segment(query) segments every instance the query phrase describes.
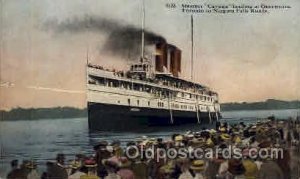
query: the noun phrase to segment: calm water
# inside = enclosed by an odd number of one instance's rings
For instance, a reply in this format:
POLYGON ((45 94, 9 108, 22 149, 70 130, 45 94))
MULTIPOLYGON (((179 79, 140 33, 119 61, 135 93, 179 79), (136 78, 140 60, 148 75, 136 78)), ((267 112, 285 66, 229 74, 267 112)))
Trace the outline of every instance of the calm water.
MULTIPOLYGON (((93 132, 88 130, 87 118, 74 118, 72 119, 50 119, 26 121, 0 121, 0 177, 4 177, 9 169, 9 162, 13 159, 33 159, 37 161, 39 165, 39 170, 41 173, 44 169, 45 163, 48 160, 54 160, 56 153, 63 153, 67 155, 67 159, 72 159, 73 155, 78 153, 89 154, 93 153, 92 147, 100 140, 110 140, 117 139, 124 143, 131 140, 144 135, 152 137, 158 137, 168 138, 173 132, 184 132, 190 130, 195 130, 203 128, 196 125, 163 128, 159 128, 156 130, 151 132, 137 133, 124 132, 120 133, 102 132, 93 132)), ((300 110, 295 109, 291 110, 270 110, 224 112, 222 113, 224 120, 231 123, 243 121, 246 123, 255 122, 257 118, 263 118, 273 115, 278 118, 282 118, 295 117, 300 115, 300 110)))

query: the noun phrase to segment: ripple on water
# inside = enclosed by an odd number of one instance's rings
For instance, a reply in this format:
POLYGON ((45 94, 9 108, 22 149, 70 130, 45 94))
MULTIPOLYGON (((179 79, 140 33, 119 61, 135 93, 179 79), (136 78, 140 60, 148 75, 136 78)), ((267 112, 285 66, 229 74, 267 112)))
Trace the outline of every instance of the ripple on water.
MULTIPOLYGON (((117 139, 121 141, 123 146, 128 142, 144 135, 155 138, 160 137, 169 139, 172 133, 182 133, 189 130, 196 131, 202 128, 203 126, 196 125, 176 126, 165 128, 157 128, 136 133, 132 132, 109 132, 89 131, 86 117, 76 119, 61 119, 57 120, 47 119, 39 121, 40 120, 18 121, 1 121, 1 126, 6 126, 1 128, 1 145, 5 146, 1 153, 0 177, 4 177, 10 167, 9 162, 14 159, 30 159, 30 157, 34 157, 40 164, 39 168, 43 171, 46 161, 54 161, 57 153, 64 153, 67 155, 67 159, 73 159, 76 153, 81 153, 89 155, 93 153, 93 146, 97 144, 100 140, 106 140, 110 142, 113 140, 117 139)), ((252 118, 257 118, 266 117, 273 114, 282 118, 284 117, 295 116, 299 115, 299 109, 294 110, 284 110, 242 111, 226 112, 222 114, 226 119, 227 121, 234 120, 238 123, 241 118, 247 119, 242 121, 256 122, 252 118)))

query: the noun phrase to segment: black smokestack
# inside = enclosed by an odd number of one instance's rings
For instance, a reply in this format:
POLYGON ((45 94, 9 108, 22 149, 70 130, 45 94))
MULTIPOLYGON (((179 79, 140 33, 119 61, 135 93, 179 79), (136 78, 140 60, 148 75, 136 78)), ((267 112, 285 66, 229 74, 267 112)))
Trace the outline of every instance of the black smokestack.
MULTIPOLYGON (((59 23, 56 21, 47 21, 44 25, 44 29, 51 29, 58 33, 80 33, 90 31, 106 33, 108 36, 101 51, 107 52, 113 55, 117 55, 123 57, 128 57, 132 59, 139 57, 141 50, 141 37, 142 29, 134 26, 133 25, 123 24, 117 21, 93 16, 86 16, 83 18, 77 18, 69 19, 65 21, 59 23)), ((154 44, 160 42, 166 42, 165 38, 152 32, 145 30, 145 45, 154 44)))

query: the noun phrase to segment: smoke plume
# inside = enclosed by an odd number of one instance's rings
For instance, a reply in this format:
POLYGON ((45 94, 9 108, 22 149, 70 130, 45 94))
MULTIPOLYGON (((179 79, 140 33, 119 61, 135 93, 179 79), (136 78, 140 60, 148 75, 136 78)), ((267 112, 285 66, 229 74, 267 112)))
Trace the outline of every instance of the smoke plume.
MULTIPOLYGON (((90 31, 103 33, 107 34, 108 37, 100 50, 102 52, 110 53, 110 54, 132 59, 137 58, 141 53, 141 37, 142 29, 132 25, 124 24, 115 20, 107 19, 99 17, 91 16, 86 16, 83 18, 75 18, 66 20, 62 22, 58 22, 54 20, 48 21, 44 24, 44 28, 53 30, 57 33, 80 33, 90 31)), ((145 44, 147 45, 156 43, 161 42, 166 42, 165 38, 157 34, 147 30, 144 30, 145 36, 145 44)))

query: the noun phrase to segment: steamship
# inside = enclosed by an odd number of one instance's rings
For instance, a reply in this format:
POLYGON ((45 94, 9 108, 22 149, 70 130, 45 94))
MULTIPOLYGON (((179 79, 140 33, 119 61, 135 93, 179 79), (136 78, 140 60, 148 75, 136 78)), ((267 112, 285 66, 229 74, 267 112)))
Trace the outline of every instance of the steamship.
POLYGON ((144 41, 144 31, 142 31, 141 58, 132 63, 127 71, 119 71, 106 69, 98 65, 87 63, 87 93, 88 121, 90 129, 99 130, 114 130, 143 129, 143 127, 154 126, 179 125, 190 123, 201 124, 214 122, 220 118, 220 107, 217 93, 208 87, 190 80, 186 80, 180 77, 181 71, 181 55, 182 51, 174 45, 169 44, 165 41, 161 41, 145 46, 144 41))
POLYGON ((159 43, 155 45, 155 54, 150 58, 143 57, 137 62, 131 65, 129 70, 125 72, 123 71, 107 70, 100 66, 92 64, 87 64, 87 72, 88 82, 87 87, 88 115, 89 127, 92 129, 101 130, 106 129, 106 130, 134 128, 142 125, 147 126, 160 125, 175 125, 187 123, 208 123, 217 120, 220 116, 220 106, 218 100, 218 94, 202 84, 196 83, 186 80, 180 78, 181 66, 181 50, 167 43, 159 43))

